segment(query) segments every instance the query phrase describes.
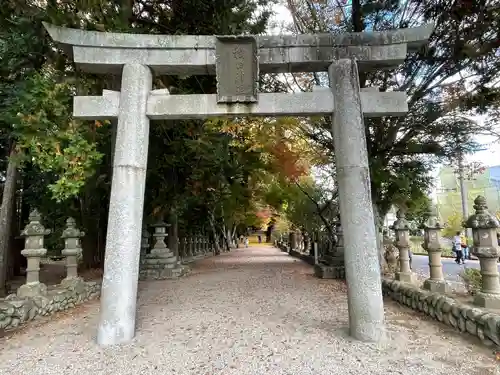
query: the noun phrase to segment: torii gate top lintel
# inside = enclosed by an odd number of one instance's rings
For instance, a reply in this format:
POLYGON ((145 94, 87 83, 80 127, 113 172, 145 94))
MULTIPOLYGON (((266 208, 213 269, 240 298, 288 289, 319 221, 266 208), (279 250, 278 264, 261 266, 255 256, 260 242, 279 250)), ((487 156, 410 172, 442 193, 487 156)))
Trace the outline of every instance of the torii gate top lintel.
POLYGON ((216 57, 215 52, 218 41, 232 37, 236 40, 253 39, 258 50, 259 62, 259 70, 264 73, 301 72, 311 72, 326 71, 332 60, 355 57, 361 70, 377 68, 392 68, 403 62, 408 52, 414 51, 426 43, 435 25, 429 24, 414 28, 377 32, 344 33, 336 35, 332 34, 269 35, 227 36, 187 35, 162 35, 119 33, 91 31, 59 27, 48 23, 43 24, 54 41, 62 45, 64 49, 74 57, 74 61, 80 69, 93 73, 119 73, 124 64, 133 62, 147 65, 157 74, 201 75, 208 74, 215 74, 216 57))

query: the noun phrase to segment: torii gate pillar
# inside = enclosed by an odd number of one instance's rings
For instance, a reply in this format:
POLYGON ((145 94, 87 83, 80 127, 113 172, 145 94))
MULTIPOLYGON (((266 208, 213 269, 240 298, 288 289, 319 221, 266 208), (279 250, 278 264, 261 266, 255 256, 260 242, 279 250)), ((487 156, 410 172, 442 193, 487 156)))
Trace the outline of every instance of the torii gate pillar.
POLYGON ((349 328, 352 336, 363 341, 380 341, 385 337, 384 320, 384 312, 377 244, 371 195, 370 179, 365 130, 360 95, 359 77, 356 60, 342 59, 332 63, 329 68, 330 83, 336 109, 332 118, 340 212, 346 249, 344 253, 345 269, 348 293, 349 328))
POLYGON ((141 242, 142 224, 149 140, 149 119, 146 115, 146 105, 152 86, 152 74, 149 67, 138 64, 127 64, 123 67, 115 150, 113 162, 113 171, 107 231, 104 272, 101 295, 101 316, 98 328, 97 340, 102 346, 129 342, 135 336, 136 305, 139 270, 139 261, 141 242))

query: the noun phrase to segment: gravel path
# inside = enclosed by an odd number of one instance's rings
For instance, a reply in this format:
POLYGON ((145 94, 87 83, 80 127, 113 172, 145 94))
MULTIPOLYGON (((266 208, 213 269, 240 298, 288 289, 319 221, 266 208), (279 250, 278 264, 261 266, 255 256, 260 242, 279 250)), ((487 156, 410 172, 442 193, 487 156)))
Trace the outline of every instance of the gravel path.
POLYGON ((51 322, 35 325, 0 341, 0 374, 63 375, 67 374, 92 375, 206 374, 243 375, 371 374, 375 375, 402 374, 442 375, 447 374, 481 375, 500 374, 491 351, 478 346, 476 342, 454 333, 442 325, 389 302, 386 309, 391 339, 383 347, 354 341, 346 335, 347 311, 344 283, 315 279, 309 266, 271 247, 258 247, 238 250, 198 262, 191 276, 180 280, 141 283, 140 290, 137 336, 131 345, 101 349, 94 342, 98 315, 98 302, 91 303, 51 322))

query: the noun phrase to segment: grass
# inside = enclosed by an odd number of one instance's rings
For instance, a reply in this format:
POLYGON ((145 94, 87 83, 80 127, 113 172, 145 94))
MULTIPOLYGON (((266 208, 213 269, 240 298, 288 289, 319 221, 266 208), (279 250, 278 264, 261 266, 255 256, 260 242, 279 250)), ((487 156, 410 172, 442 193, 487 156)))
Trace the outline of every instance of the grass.
POLYGON ((465 268, 459 275, 462 279, 465 285, 467 290, 470 295, 474 295, 481 289, 482 281, 482 276, 480 270, 471 268, 465 268))
MULTIPOLYGON (((410 239, 410 247, 413 254, 418 255, 428 255, 428 254, 422 247, 423 241, 423 237, 416 236, 412 236, 410 239)), ((448 248, 444 247, 442 253, 442 257, 451 258, 455 258, 455 256, 451 249, 452 248, 448 248)))

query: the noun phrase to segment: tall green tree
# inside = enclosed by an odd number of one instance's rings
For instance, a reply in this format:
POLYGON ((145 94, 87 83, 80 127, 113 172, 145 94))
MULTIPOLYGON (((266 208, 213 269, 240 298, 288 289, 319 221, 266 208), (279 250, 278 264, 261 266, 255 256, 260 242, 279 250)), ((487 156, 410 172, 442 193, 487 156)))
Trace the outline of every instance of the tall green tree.
MULTIPOLYGON (((449 158, 456 152, 456 134, 460 134, 460 145, 463 150, 472 151, 478 148, 473 136, 480 134, 496 135, 495 130, 489 123, 481 124, 465 121, 455 121, 446 115, 454 111, 460 111, 466 114, 491 111, 498 108, 500 69, 498 50, 500 46, 499 29, 500 9, 492 0, 483 0, 474 2, 437 0, 423 1, 418 0, 396 1, 354 0, 351 7, 339 8, 337 2, 325 2, 322 6, 310 0, 289 0, 288 4, 294 19, 294 29, 299 32, 345 32, 380 31, 418 26, 427 23, 435 23, 435 28, 427 47, 409 55, 404 64, 396 70, 361 74, 360 80, 361 86, 378 86, 383 91, 405 91, 408 95, 409 112, 406 116, 397 118, 385 117, 365 120, 371 175, 373 199, 381 216, 390 208, 394 196, 405 194, 408 201, 416 197, 430 185, 429 171, 437 161, 449 158), (457 100, 450 107, 449 96, 450 88, 455 91, 457 100)), ((311 123, 305 130, 308 136, 329 152, 333 163, 335 151, 333 147, 330 118, 325 118, 311 123)), ((322 77, 310 77, 321 83, 322 77)))

